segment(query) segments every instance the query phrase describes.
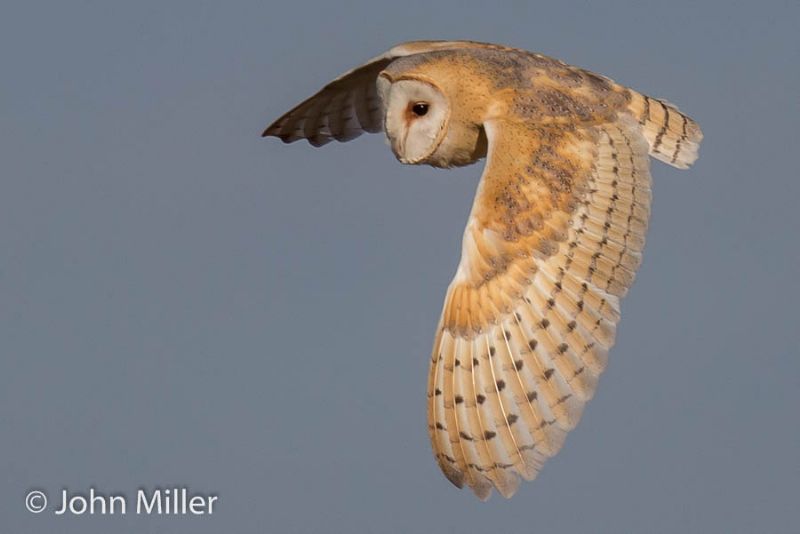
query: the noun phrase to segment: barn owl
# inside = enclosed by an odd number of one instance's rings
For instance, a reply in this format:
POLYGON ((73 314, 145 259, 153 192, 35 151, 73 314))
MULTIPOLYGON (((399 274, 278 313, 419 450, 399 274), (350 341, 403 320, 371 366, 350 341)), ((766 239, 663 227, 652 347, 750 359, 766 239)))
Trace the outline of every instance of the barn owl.
POLYGON ((697 123, 666 101, 642 95, 609 79, 539 54, 497 45, 465 41, 418 41, 399 45, 338 78, 274 122, 263 134, 291 142, 305 138, 314 146, 353 139, 363 132, 383 132, 399 162, 448 168, 487 159, 463 236, 461 258, 446 294, 431 357, 427 391, 428 432, 435 457, 445 476, 457 487, 469 486, 482 501, 488 499, 493 488, 507 498, 516 491, 520 478, 533 480, 545 461, 560 450, 567 432, 576 426, 606 364, 620 316, 620 300, 631 285, 640 262, 650 210, 651 193, 648 155, 683 170, 696 160, 702 133, 697 123))

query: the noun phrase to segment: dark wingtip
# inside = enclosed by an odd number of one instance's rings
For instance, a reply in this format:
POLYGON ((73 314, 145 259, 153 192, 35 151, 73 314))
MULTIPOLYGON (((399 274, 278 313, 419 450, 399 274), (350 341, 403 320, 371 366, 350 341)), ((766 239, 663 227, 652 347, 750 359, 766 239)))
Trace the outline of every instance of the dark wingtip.
POLYGON ((261 137, 273 136, 277 136, 275 132, 276 131, 275 126, 275 124, 272 124, 266 128, 261 134, 261 137))
POLYGON ((261 137, 273 136, 277 137, 281 137, 280 132, 282 124, 281 123, 282 119, 278 119, 270 124, 266 129, 262 132, 261 137))
POLYGON ((274 130, 270 127, 261 134, 262 138, 271 136, 280 139, 284 144, 289 144, 304 138, 302 137, 294 137, 289 134, 281 134, 274 130))

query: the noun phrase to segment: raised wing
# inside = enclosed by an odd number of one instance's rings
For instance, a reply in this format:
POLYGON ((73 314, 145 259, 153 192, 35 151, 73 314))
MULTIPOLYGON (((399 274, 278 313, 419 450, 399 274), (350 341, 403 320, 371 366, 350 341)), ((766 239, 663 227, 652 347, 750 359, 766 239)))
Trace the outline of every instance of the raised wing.
POLYGON ((365 132, 376 133, 382 129, 384 111, 376 85, 378 74, 393 60, 400 57, 446 49, 469 48, 504 48, 496 45, 466 41, 415 41, 399 45, 335 79, 314 95, 298 105, 278 119, 263 132, 262 136, 275 136, 288 143, 305 138, 314 146, 322 146, 334 140, 345 142, 355 138, 365 132))
POLYGON ((428 429, 437 461, 449 480, 459 487, 469 485, 480 499, 489 498, 493 486, 507 498, 515 492, 520 477, 533 480, 545 460, 558 452, 568 431, 575 427, 605 365, 619 318, 619 301, 633 281, 641 257, 651 198, 647 144, 636 121, 626 117, 617 123, 588 126, 553 125, 543 126, 497 120, 485 125, 489 146, 487 162, 463 238, 462 258, 447 294, 433 350, 428 387, 428 429))

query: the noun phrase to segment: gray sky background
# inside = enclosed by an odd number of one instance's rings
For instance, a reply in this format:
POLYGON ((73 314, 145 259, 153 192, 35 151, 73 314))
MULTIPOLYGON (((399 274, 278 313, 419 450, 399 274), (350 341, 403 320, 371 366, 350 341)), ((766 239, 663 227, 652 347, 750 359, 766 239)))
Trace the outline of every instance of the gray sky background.
POLYGON ((800 465, 800 363, 797 133, 800 116, 800 11, 797 2, 508 2, 490 8, 488 2, 279 2, 19 2, 4 2, 0 17, 0 531, 9 533, 414 532, 796 532, 800 465), (459 257, 461 235, 481 166, 448 172, 398 165, 379 135, 318 149, 259 138, 262 127, 333 77, 398 42, 421 38, 465 38, 503 43, 549 54, 675 103, 699 121, 706 135, 698 164, 687 173, 653 162, 654 206, 644 263, 625 302, 617 344, 596 396, 560 454, 509 502, 496 495, 486 504, 448 484, 434 463, 426 435, 425 392, 429 352, 443 296, 459 257), (40 487, 55 501, 62 488, 134 494, 137 488, 174 485, 220 496, 212 517, 59 517, 25 511, 25 492, 40 487))

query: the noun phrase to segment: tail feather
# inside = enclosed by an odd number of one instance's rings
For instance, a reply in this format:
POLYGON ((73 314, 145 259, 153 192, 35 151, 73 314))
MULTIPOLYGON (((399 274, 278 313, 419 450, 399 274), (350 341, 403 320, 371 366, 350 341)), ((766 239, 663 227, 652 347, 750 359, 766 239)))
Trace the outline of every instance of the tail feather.
POLYGON ((699 147, 703 134, 698 124, 688 116, 679 111, 677 107, 666 101, 646 96, 632 91, 633 96, 629 108, 640 124, 644 135, 649 145, 649 152, 651 156, 677 168, 686 169, 697 159, 699 147))

